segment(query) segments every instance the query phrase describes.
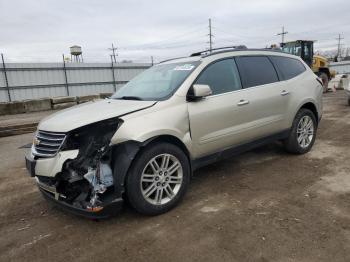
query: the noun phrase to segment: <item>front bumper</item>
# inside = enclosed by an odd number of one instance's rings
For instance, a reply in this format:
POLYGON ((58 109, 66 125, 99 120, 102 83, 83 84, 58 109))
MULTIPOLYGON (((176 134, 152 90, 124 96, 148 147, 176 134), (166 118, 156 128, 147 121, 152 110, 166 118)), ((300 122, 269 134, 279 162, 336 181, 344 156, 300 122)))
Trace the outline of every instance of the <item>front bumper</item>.
POLYGON ((108 218, 116 215, 122 209, 123 203, 123 199, 116 199, 111 202, 103 207, 101 210, 97 211, 90 211, 86 209, 79 208, 68 204, 63 201, 57 200, 53 194, 47 191, 39 186, 39 189, 45 198, 46 199, 57 207, 76 215, 91 219, 99 219, 108 218))
POLYGON ((34 159, 30 153, 25 156, 26 167, 30 176, 32 177, 36 177, 37 184, 39 189, 43 195, 48 201, 53 203, 56 206, 69 212, 79 216, 85 217, 91 219, 101 219, 110 217, 116 215, 122 209, 123 205, 123 199, 119 198, 112 200, 102 206, 97 210, 92 211, 87 209, 83 209, 69 204, 60 199, 62 199, 59 193, 57 193, 55 188, 51 186, 46 185, 45 183, 41 183, 37 177, 36 170, 35 172, 38 161, 34 159))

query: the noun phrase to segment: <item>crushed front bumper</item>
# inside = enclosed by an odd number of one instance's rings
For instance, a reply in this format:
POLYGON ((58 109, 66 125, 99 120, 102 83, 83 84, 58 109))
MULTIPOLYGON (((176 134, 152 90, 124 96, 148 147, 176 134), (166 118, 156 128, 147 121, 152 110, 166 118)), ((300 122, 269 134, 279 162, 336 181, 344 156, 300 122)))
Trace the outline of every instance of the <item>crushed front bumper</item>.
POLYGON ((123 199, 116 199, 111 202, 107 204, 101 209, 97 211, 89 211, 89 210, 76 207, 55 198, 54 194, 44 189, 38 185, 41 192, 45 198, 59 208, 64 209, 64 210, 76 215, 91 219, 99 219, 108 218, 112 216, 114 216, 122 209, 123 203, 123 199))
POLYGON ((118 198, 113 200, 94 210, 90 210, 81 208, 71 205, 63 200, 61 195, 57 192, 55 188, 39 181, 36 172, 36 168, 38 161, 33 158, 31 154, 27 154, 25 157, 26 167, 30 176, 35 177, 39 189, 45 198, 50 202, 51 202, 58 207, 76 215, 77 215, 92 219, 101 219, 110 217, 116 215, 122 209, 123 205, 123 198, 118 198))

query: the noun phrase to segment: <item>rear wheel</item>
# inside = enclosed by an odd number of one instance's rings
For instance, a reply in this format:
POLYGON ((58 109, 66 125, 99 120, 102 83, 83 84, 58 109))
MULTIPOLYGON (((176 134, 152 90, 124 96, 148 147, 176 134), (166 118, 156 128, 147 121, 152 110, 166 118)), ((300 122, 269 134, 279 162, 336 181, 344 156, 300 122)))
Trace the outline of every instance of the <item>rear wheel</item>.
POLYGON ((291 153, 299 154, 303 154, 309 151, 312 147, 314 143, 316 136, 317 125, 316 118, 312 111, 305 108, 301 108, 298 112, 295 117, 289 136, 284 142, 286 150, 291 153))
POLYGON ((146 148, 134 162, 128 174, 126 187, 127 191, 127 196, 130 203, 135 210, 143 214, 150 215, 157 215, 166 212, 176 206, 184 196, 188 186, 190 178, 190 169, 187 157, 180 148, 168 143, 158 143, 146 148))
POLYGON ((328 92, 328 88, 329 80, 328 75, 326 73, 322 72, 319 76, 321 78, 323 85, 323 90, 324 94, 326 92, 328 92))

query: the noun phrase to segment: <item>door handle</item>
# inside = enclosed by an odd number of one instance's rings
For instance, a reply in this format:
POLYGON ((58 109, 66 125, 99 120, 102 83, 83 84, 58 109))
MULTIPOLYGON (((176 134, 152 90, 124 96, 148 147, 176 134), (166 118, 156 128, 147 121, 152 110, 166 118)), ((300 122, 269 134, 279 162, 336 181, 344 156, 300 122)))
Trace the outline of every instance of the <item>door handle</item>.
POLYGON ((282 96, 288 95, 289 93, 289 91, 283 90, 281 93, 282 96))
POLYGON ((249 104, 249 101, 247 100, 241 100, 236 104, 239 106, 241 106, 249 104))

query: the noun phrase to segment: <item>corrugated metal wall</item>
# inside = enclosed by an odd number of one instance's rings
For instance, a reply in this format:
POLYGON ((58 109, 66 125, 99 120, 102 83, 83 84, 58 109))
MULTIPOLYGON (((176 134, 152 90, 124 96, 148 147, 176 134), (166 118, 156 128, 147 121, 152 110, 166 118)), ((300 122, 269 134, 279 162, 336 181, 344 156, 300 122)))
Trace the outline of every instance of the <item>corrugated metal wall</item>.
POLYGON ((330 67, 331 69, 336 71, 338 75, 339 74, 350 74, 350 61, 344 61, 340 62, 334 62, 330 63, 330 67))
POLYGON ((9 101, 9 93, 12 101, 47 97, 66 96, 69 94, 71 96, 95 94, 106 92, 108 93, 113 92, 118 88, 130 80, 144 70, 150 67, 150 64, 122 63, 113 65, 113 69, 111 63, 69 63, 65 64, 59 63, 5 63, 5 69, 0 64, 0 102, 4 102, 9 101), (7 75, 9 90, 7 88, 5 74, 7 75))

